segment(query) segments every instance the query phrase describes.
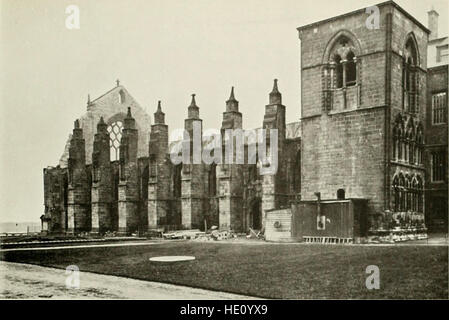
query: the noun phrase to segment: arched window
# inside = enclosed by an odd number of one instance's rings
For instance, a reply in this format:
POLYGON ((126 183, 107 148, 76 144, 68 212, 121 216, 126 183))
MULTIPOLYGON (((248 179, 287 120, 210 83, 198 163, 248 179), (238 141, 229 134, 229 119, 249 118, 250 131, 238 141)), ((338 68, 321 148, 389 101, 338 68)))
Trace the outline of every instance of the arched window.
POLYGON ((398 161, 396 160, 400 160, 404 159, 403 153, 404 145, 404 136, 403 131, 404 133, 403 127, 404 129, 402 117, 399 113, 396 118, 395 123, 393 127, 393 140, 392 153, 393 155, 392 159, 398 161))
POLYGON ((337 199, 340 200, 344 200, 345 198, 345 190, 343 189, 338 189, 337 192, 337 199))
POLYGON ((418 212, 423 213, 423 181, 420 175, 417 175, 417 195, 418 199, 417 204, 418 208, 417 209, 418 212))
POLYGON ((338 55, 336 55, 334 59, 334 61, 336 66, 335 70, 336 70, 335 78, 336 77, 335 81, 336 85, 336 88, 342 88, 343 86, 343 65, 341 57, 338 55))
POLYGON ((407 132, 406 137, 408 149, 407 147, 407 158, 408 162, 412 164, 414 163, 415 143, 415 136, 414 132, 413 119, 411 118, 408 123, 407 126, 407 132))
POLYGON ((395 175, 393 179, 392 185, 393 197, 393 208, 394 212, 396 212, 400 211, 400 195, 399 180, 398 175, 395 175))
POLYGON ((406 206, 405 191, 405 179, 401 172, 399 175, 399 181, 398 185, 399 191, 399 205, 398 207, 399 211, 405 211, 406 206))
POLYGON ((416 136, 415 151, 415 164, 420 165, 423 163, 422 155, 423 143, 423 136, 422 125, 418 123, 416 136))
POLYGON ((120 90, 119 95, 119 103, 122 104, 125 102, 125 94, 123 90, 120 90))
POLYGON ((330 65, 335 68, 335 72, 329 72, 333 78, 334 88, 342 88, 357 85, 357 61, 355 52, 357 52, 356 47, 352 41, 348 37, 344 36, 340 36, 337 41, 333 43, 332 49, 329 51, 330 55, 328 57, 330 65))
POLYGON ((412 195, 410 191, 412 182, 411 183, 411 179, 409 175, 406 175, 405 184, 405 190, 406 204, 405 211, 410 211, 412 206, 412 195))
POLYGON ((346 86, 352 86, 356 85, 356 64, 355 57, 354 53, 351 51, 347 54, 346 71, 346 86))
POLYGON ((418 191, 418 181, 415 175, 412 180, 412 211, 417 212, 418 210, 418 198, 419 200, 418 191))
POLYGON ((114 161, 119 160, 119 154, 121 138, 122 137, 123 123, 120 121, 116 121, 109 125, 107 130, 108 130, 109 135, 110 139, 110 151, 111 161, 114 161))
POLYGON ((418 111, 418 98, 419 92, 418 75, 416 66, 418 66, 418 53, 415 42, 414 42, 412 37, 409 37, 406 43, 405 48, 403 68, 403 108, 405 111, 413 113, 418 111))

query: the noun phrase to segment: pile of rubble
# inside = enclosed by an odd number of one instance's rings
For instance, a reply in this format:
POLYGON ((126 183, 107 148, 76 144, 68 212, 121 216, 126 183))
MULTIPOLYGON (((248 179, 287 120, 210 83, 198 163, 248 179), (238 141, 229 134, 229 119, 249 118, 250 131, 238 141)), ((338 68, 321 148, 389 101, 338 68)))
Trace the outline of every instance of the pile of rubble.
POLYGON ((230 230, 218 230, 218 227, 214 226, 206 232, 203 232, 198 229, 186 230, 169 231, 161 234, 164 239, 188 239, 198 241, 215 241, 226 240, 230 239, 237 238, 237 234, 230 230))
POLYGON ((220 231, 216 226, 213 226, 210 231, 201 236, 195 239, 197 241, 217 241, 226 240, 230 239, 237 238, 237 234, 235 233, 231 230, 224 230, 220 231))
POLYGON ((259 239, 263 240, 264 238, 263 230, 254 230, 250 228, 249 234, 239 234, 231 230, 219 230, 217 226, 213 226, 206 232, 200 231, 199 229, 183 230, 169 231, 165 232, 161 232, 161 237, 168 240, 171 239, 187 239, 196 241, 200 242, 215 241, 232 240, 236 239, 240 237, 245 237, 248 239, 259 239))

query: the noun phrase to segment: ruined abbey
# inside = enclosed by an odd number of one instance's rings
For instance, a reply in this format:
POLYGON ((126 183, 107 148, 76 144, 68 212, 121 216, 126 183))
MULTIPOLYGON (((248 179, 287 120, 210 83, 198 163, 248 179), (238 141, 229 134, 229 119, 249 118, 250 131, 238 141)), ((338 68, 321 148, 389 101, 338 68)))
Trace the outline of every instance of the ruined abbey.
MULTIPOLYGON (((301 120, 286 125, 285 109, 276 79, 265 106, 261 106, 261 128, 278 130, 278 171, 270 174, 261 174, 261 163, 227 164, 186 163, 174 164, 170 158, 169 128, 165 123, 164 105, 159 102, 152 120, 120 83, 99 98, 87 101, 87 113, 76 121, 58 166, 44 168, 45 211, 41 218, 45 230, 55 233, 75 233, 88 232, 98 234, 114 231, 123 234, 144 233, 151 230, 205 229, 211 226, 242 232, 266 227, 267 213, 290 209, 296 203, 296 211, 304 203, 316 201, 363 201, 364 234, 395 230, 424 230, 438 219, 447 225, 447 64, 431 67, 427 53, 436 35, 391 0, 377 5, 380 15, 378 28, 368 28, 366 22, 369 13, 363 9, 297 28, 301 44, 301 106, 301 120)), ((242 129, 242 111, 232 88, 230 96, 224 105, 221 129, 242 129)), ((197 98, 193 94, 186 112, 184 129, 191 134, 194 125, 203 126, 197 98)), ((324 232, 326 227, 318 217, 317 231, 324 232)), ((245 156, 252 145, 255 141, 245 141, 245 156)), ((302 223, 297 221, 289 227, 290 233, 302 223)), ((206 144, 210 137, 204 136, 200 148, 206 144)), ((334 218, 321 220, 332 226, 334 218)))
MULTIPOLYGON (((76 121, 59 166, 44 169, 45 204, 45 218, 50 231, 76 233, 83 232, 104 233, 108 231, 116 231, 122 234, 139 233, 162 228, 166 230, 203 228, 214 225, 244 233, 249 227, 261 230, 263 223, 263 210, 285 206, 299 194, 300 180, 300 144, 298 123, 285 124, 285 108, 282 104, 282 98, 275 81, 265 112, 262 128, 278 128, 278 161, 283 164, 275 174, 263 176, 259 174, 258 163, 230 164, 181 163, 174 166, 170 158, 169 128, 165 123, 165 115, 159 101, 154 117, 154 124, 150 125, 150 119, 123 86, 119 85, 97 99, 87 103, 87 114, 76 121)), ((225 105, 221 129, 242 129, 242 116, 232 88, 231 94, 225 105)), ((193 138, 194 123, 202 127, 199 108, 193 94, 185 122, 185 129, 193 138)), ((245 143, 245 149, 251 148, 252 141, 245 143)), ((204 137, 203 145, 209 137, 204 137)))

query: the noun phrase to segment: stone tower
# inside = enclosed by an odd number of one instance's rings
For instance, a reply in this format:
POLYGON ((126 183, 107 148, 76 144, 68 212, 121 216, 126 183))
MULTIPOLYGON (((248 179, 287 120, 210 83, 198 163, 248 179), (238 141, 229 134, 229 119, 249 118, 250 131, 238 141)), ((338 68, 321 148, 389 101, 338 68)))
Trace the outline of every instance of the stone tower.
POLYGON ((68 173, 69 177, 68 182, 68 214, 67 233, 77 233, 90 231, 91 226, 90 217, 90 192, 89 179, 86 167, 85 148, 85 141, 83 137, 83 131, 80 127, 79 120, 75 120, 72 137, 70 141, 68 164, 68 173))
POLYGON ((149 149, 149 171, 148 194, 148 228, 156 228, 168 224, 170 212, 170 202, 171 196, 170 192, 171 174, 171 164, 168 155, 168 127, 165 123, 165 114, 162 112, 160 100, 158 103, 157 110, 154 114, 154 125, 151 126, 149 149))
POLYGON ((217 182, 219 201, 219 225, 220 229, 231 229, 239 232, 243 232, 243 167, 242 163, 237 164, 237 153, 244 158, 244 136, 242 130, 242 115, 239 111, 239 102, 235 99, 234 92, 234 87, 232 87, 230 96, 226 103, 226 110, 223 114, 223 118, 221 130, 222 144, 222 149, 223 153, 222 158, 223 163, 217 166, 217 182), (224 153, 227 147, 232 150, 232 159, 227 159, 224 153), (239 143, 242 148, 237 149, 239 143), (243 141, 236 141, 241 138, 243 141), (232 149, 231 144, 227 143, 232 141, 232 149))
POLYGON ((103 117, 101 117, 97 125, 97 132, 94 138, 92 158, 92 191, 91 195, 92 207, 92 232, 102 234, 107 231, 111 231, 112 229, 111 202, 112 204, 112 171, 110 159, 110 154, 109 135, 107 129, 107 125, 104 121, 103 117))
POLYGON ((118 202, 118 220, 119 224, 118 231, 123 234, 134 232, 138 230, 140 220, 139 217, 139 198, 138 173, 137 151, 138 145, 138 131, 136 128, 135 120, 131 114, 131 109, 129 106, 126 118, 124 120, 123 134, 121 139, 120 152, 120 176, 118 202))
POLYGON ((412 212, 413 220, 422 216, 422 193, 425 170, 422 159, 425 106, 427 45, 429 30, 394 2, 388 1, 375 6, 379 9, 378 25, 368 25, 370 13, 362 9, 298 28, 301 45, 301 131, 301 199, 306 200, 317 200, 315 193, 319 192, 322 199, 361 198, 369 199, 367 212, 370 216, 371 230, 389 228, 390 212, 412 212))
POLYGON ((189 136, 184 138, 183 143, 188 144, 190 152, 188 163, 183 163, 182 172, 182 191, 181 195, 182 227, 190 229, 195 228, 199 228, 203 225, 204 211, 204 201, 205 183, 203 178, 204 174, 204 166, 202 162, 202 119, 199 118, 199 108, 196 104, 195 97, 193 93, 191 103, 188 109, 188 116, 185 120, 184 130, 189 136))

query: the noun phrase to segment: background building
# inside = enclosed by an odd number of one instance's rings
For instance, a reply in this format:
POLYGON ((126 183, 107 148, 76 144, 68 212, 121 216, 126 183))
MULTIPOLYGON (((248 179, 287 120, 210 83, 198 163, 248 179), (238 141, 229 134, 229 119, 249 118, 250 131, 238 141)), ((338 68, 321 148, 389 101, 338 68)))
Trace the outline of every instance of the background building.
POLYGON ((426 166, 427 170, 426 189, 426 217, 427 225, 430 231, 447 231, 448 221, 448 175, 447 171, 448 139, 447 107, 449 48, 449 43, 447 34, 442 37, 438 34, 438 13, 434 10, 428 11, 428 25, 431 32, 429 36, 428 49, 428 81, 426 119, 426 166))

